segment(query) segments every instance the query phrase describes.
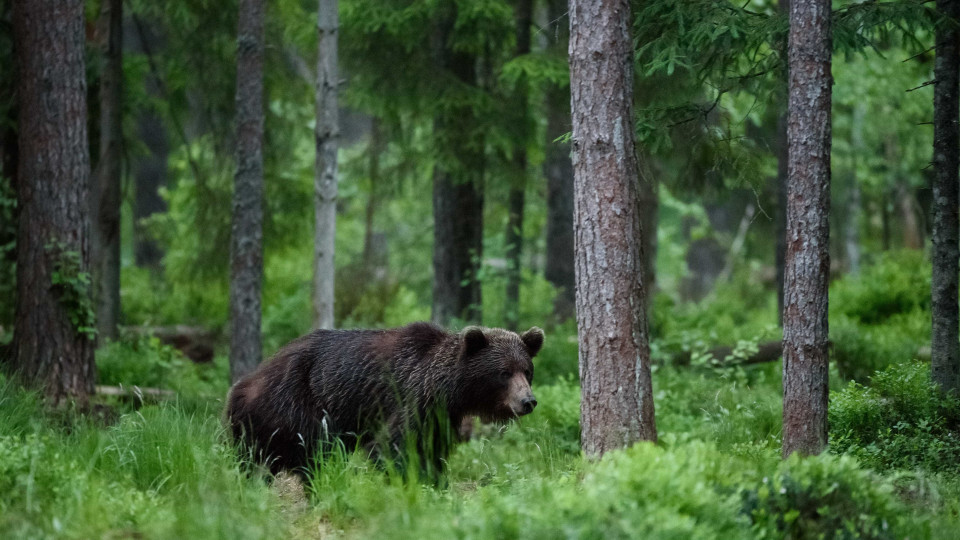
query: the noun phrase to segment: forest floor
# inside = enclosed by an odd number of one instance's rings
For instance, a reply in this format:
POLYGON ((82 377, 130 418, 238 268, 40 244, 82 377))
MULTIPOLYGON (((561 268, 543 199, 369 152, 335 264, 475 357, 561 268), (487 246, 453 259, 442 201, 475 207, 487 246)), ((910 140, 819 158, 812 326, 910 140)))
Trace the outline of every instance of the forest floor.
POLYGON ((0 392, 0 536, 6 538, 340 538, 813 538, 824 532, 827 538, 955 538, 960 526, 960 482, 957 475, 922 470, 874 472, 850 457, 833 455, 782 462, 779 455, 780 410, 778 364, 741 369, 708 370, 660 368, 655 375, 659 445, 641 444, 593 463, 580 457, 578 436, 579 390, 571 378, 559 378, 536 388, 541 405, 535 414, 507 426, 482 426, 471 442, 461 445, 450 458, 447 485, 437 486, 398 477, 374 466, 360 454, 343 452, 330 456, 314 474, 306 491, 291 477, 268 482, 243 473, 220 425, 221 400, 211 396, 188 396, 138 409, 116 403, 123 413, 107 425, 86 415, 44 412, 35 396, 4 383, 0 392))
POLYGON ((208 363, 195 364, 155 338, 135 336, 99 349, 97 360, 101 385, 137 384, 174 390, 175 396, 139 406, 118 396, 99 398, 98 414, 46 410, 38 396, 0 378, 0 538, 378 538, 519 538, 774 539, 791 538, 956 539, 960 530, 960 401, 941 397, 930 383, 929 364, 922 360, 929 333, 929 266, 891 259, 831 285, 831 359, 830 450, 819 457, 780 459, 781 385, 779 361, 735 367, 729 361, 749 357, 759 344, 778 339, 774 299, 745 280, 698 304, 674 305, 662 296, 652 306, 654 381, 658 444, 641 443, 591 462, 580 454, 576 332, 572 323, 547 328, 547 340, 537 360, 534 385, 539 404, 535 413, 504 426, 483 425, 449 457, 447 473, 439 485, 401 476, 373 465, 362 453, 342 451, 324 457, 305 487, 287 477, 271 481, 245 472, 220 423, 229 370, 223 354, 208 363), (733 345, 729 358, 715 359, 703 354, 718 344, 733 345), (684 352, 682 367, 670 362, 684 352))

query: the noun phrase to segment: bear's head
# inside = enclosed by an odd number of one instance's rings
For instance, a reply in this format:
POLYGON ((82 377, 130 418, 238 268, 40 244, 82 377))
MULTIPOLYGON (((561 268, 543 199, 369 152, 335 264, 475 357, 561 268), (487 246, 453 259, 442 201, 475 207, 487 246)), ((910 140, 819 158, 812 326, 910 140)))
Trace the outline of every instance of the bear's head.
POLYGON ((542 329, 534 327, 522 334, 500 329, 488 329, 473 326, 465 328, 460 334, 461 352, 460 363, 469 414, 474 414, 487 421, 503 421, 531 413, 537 403, 531 388, 534 372, 532 359, 541 349, 544 337, 542 329))

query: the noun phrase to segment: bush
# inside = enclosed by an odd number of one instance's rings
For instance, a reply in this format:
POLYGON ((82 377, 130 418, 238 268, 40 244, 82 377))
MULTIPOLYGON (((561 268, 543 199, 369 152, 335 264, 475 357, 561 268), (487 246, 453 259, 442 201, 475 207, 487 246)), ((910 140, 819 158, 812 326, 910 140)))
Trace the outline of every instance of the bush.
POLYGON ((870 539, 883 540, 903 537, 894 533, 894 527, 899 521, 898 516, 901 509, 893 494, 893 486, 870 472, 859 468, 855 460, 846 456, 838 458, 827 455, 800 458, 795 454, 781 463, 772 477, 764 477, 759 488, 743 490, 742 495, 744 510, 751 518, 754 530, 759 538, 803 540, 808 539, 870 539))
POLYGON ((848 453, 881 470, 897 468, 905 469, 922 468, 931 471, 960 471, 960 399, 942 396, 930 379, 929 366, 918 361, 891 366, 873 376, 871 387, 852 382, 843 390, 833 395, 830 405, 831 450, 837 453, 848 453))
POLYGON ((111 342, 99 348, 96 353, 96 359, 98 370, 98 383, 106 385, 116 385, 166 388, 192 395, 220 396, 225 393, 229 379, 227 361, 225 357, 216 357, 213 363, 196 364, 183 356, 181 352, 171 346, 162 344, 156 337, 141 336, 130 340, 111 342))
POLYGON ((894 363, 914 358, 920 348, 928 342, 930 333, 930 265, 919 251, 903 251, 884 255, 873 264, 865 267, 859 275, 850 275, 832 284, 830 292, 830 337, 833 347, 832 356, 843 378, 862 381, 874 372, 894 363))

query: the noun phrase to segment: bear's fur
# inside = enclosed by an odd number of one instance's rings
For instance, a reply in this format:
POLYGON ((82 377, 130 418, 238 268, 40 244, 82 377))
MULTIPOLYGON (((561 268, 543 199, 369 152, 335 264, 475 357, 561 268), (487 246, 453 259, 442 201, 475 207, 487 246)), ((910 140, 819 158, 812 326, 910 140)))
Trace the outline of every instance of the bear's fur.
POLYGON ((464 418, 475 415, 487 421, 504 421, 531 412, 536 403, 530 388, 533 375, 532 360, 543 344, 543 331, 535 327, 520 335, 506 330, 470 327, 455 335, 429 323, 414 323, 401 328, 386 330, 319 330, 291 342, 257 370, 234 384, 227 397, 225 418, 234 440, 242 444, 256 460, 268 465, 273 474, 282 470, 303 471, 316 451, 339 438, 348 450, 360 446, 378 457, 388 456, 403 462, 407 450, 416 450, 421 466, 434 474, 440 472, 464 418))

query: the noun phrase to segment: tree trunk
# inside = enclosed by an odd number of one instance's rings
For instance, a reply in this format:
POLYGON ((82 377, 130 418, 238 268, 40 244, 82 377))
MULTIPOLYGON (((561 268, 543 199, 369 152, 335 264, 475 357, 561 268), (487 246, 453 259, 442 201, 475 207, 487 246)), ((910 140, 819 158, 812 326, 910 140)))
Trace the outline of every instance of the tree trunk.
POLYGON ((638 211, 638 165, 634 145, 633 112, 633 48, 630 36, 630 4, 625 0, 570 0, 570 54, 573 161, 575 177, 575 260, 580 368, 582 445, 586 455, 597 456, 640 440, 656 441, 646 309, 646 290, 642 278, 641 220, 638 211))
MULTIPOLYGON (((575 285, 573 219, 573 172, 569 142, 555 142, 558 137, 570 132, 569 91, 565 88, 551 87, 547 93, 547 103, 546 154, 543 166, 547 185, 546 262, 544 274, 546 279, 551 282, 558 291, 554 306, 554 312, 559 321, 575 316, 575 285)), ((548 7, 548 18, 557 29, 550 28, 549 35, 556 36, 555 48, 566 51, 569 35, 569 25, 564 19, 567 14, 567 2, 562 0, 550 0, 548 7)))
MULTIPOLYGON (((481 285, 478 279, 483 253, 483 181, 484 169, 483 144, 475 140, 476 122, 475 114, 470 104, 458 104, 440 111, 433 125, 441 158, 434 171, 433 203, 434 217, 434 270, 432 320, 439 325, 448 325, 454 317, 475 324, 482 323, 482 306, 481 285)), ((468 54, 449 50, 447 42, 455 20, 454 7, 448 3, 443 6, 450 11, 443 19, 434 36, 436 64, 449 71, 465 85, 476 86, 476 58, 468 54)))
MULTIPOLYGON (((521 259, 526 183, 527 185, 527 157, 525 147, 529 134, 526 128, 529 124, 528 113, 528 95, 526 81, 519 81, 516 93, 516 115, 520 120, 519 135, 523 142, 519 146, 514 157, 514 166, 518 177, 511 187, 508 197, 508 220, 505 238, 507 266, 505 310, 504 319, 506 327, 511 330, 517 330, 519 322, 519 294, 521 278, 521 259)), ((516 52, 517 57, 529 54, 531 49, 530 31, 532 20, 532 0, 519 0, 517 5, 516 26, 517 41, 516 52)))
POLYGON ((237 148, 236 153, 237 167, 233 199, 233 219, 231 239, 230 314, 230 354, 231 380, 235 382, 255 369, 262 359, 261 332, 261 294, 263 270, 262 240, 263 196, 263 64, 265 2, 261 0, 241 0, 239 7, 237 58, 237 87, 236 96, 237 148))
POLYGON ((334 328, 334 298, 336 205, 338 196, 337 159, 339 132, 337 100, 338 88, 337 44, 338 36, 338 0, 318 0, 318 21, 319 49, 317 65, 316 108, 315 231, 313 294, 314 328, 334 328))
MULTIPOLYGON (((775 228, 776 239, 775 250, 775 266, 777 290, 778 324, 783 328, 784 306, 784 289, 786 246, 787 184, 788 159, 789 149, 787 134, 787 104, 789 67, 783 71, 785 76, 783 81, 784 97, 780 104, 776 127, 777 131, 776 155, 777 159, 777 171, 776 186, 777 208, 775 228)), ((780 0, 778 6, 779 12, 789 18, 790 6, 790 0, 780 0)), ((784 50, 784 58, 788 51, 784 50)))
POLYGON ((847 260, 848 271, 853 274, 858 274, 860 267, 860 249, 859 228, 861 208, 861 195, 857 173, 858 165, 857 156, 864 151, 863 132, 864 109, 863 105, 856 105, 853 110, 851 132, 851 143, 854 159, 851 180, 851 184, 847 202, 845 241, 845 252, 847 260))
POLYGON ((641 259, 642 282, 646 289, 646 295, 648 299, 647 308, 656 289, 656 258, 658 243, 657 237, 659 210, 658 184, 653 172, 648 170, 639 174, 638 187, 638 209, 641 222, 641 259))
POLYGON ((17 279, 18 290, 12 367, 27 383, 40 387, 51 402, 58 404, 73 399, 84 407, 95 386, 94 342, 79 326, 91 325, 92 300, 83 279, 89 279, 89 162, 86 120, 86 91, 84 49, 84 3, 79 0, 19 0, 14 3, 14 31, 19 70, 19 178, 17 184, 19 212, 17 279))
POLYGON ((103 61, 100 77, 100 150, 92 199, 92 237, 91 252, 93 264, 98 334, 100 339, 116 339, 120 312, 120 216, 121 194, 122 120, 122 0, 102 0, 99 24, 103 61))
MULTIPOLYGON (((163 256, 162 249, 142 224, 142 220, 156 213, 166 212, 166 203, 159 193, 160 188, 167 184, 168 160, 170 149, 165 125, 159 114, 147 107, 141 107, 137 112, 137 130, 139 139, 147 151, 146 155, 133 158, 131 166, 134 179, 134 228, 133 235, 135 264, 139 267, 149 267, 158 268, 163 256)), ((145 54, 149 60, 163 44, 150 25, 141 25, 135 20, 127 27, 128 33, 137 35, 136 46, 132 48, 134 53, 145 54)), ((151 74, 145 77, 146 93, 152 97, 162 99, 166 97, 162 91, 162 83, 152 69, 151 74)))
POLYGON ((939 22, 936 32, 936 46, 934 106, 934 158, 935 176, 933 184, 934 203, 932 292, 932 327, 931 360, 933 381, 945 392, 956 392, 960 387, 960 331, 958 327, 958 281, 960 250, 958 243, 958 200, 958 177, 960 134, 958 123, 959 106, 958 75, 960 71, 960 33, 953 25, 960 16, 960 2, 953 0, 937 0, 936 5, 941 14, 951 20, 939 22))
POLYGON ((362 257, 362 262, 365 273, 371 271, 374 267, 374 251, 375 216, 377 207, 380 202, 378 197, 381 182, 380 167, 381 154, 384 150, 384 139, 380 119, 374 117, 371 122, 370 137, 368 147, 368 160, 369 191, 367 205, 365 211, 364 239, 362 257))
POLYGON ((787 243, 785 270, 783 374, 784 399, 783 422, 783 456, 795 453, 820 454, 827 442, 828 366, 828 300, 831 113, 831 5, 829 0, 793 0, 790 7, 788 128, 787 243))

